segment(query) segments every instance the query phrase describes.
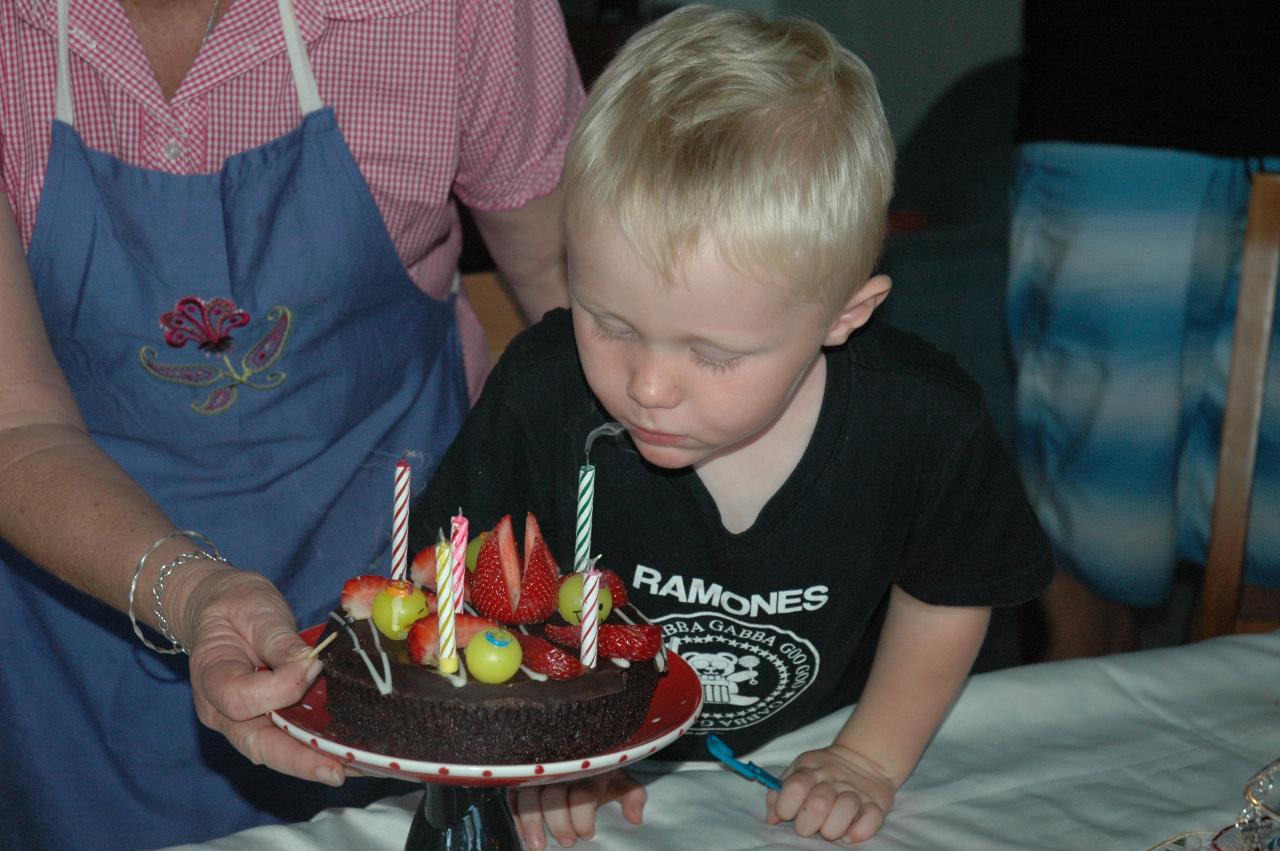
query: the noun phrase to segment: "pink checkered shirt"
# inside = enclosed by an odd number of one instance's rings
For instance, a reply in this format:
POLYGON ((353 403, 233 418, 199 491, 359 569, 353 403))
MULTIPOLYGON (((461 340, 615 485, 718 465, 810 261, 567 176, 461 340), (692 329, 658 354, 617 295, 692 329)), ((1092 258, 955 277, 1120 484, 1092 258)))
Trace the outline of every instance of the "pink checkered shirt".
MULTIPOLYGON (((565 145, 584 96, 555 0, 294 0, 297 18, 325 105, 333 107, 344 135, 368 183, 404 266, 421 289, 440 298, 448 294, 461 245, 461 231, 450 193, 469 206, 488 210, 511 209, 551 190, 557 183, 565 145)), ((119 0, 72 0, 69 11, 70 66, 76 127, 88 146, 142 167, 176 173, 215 173, 227 157, 289 132, 301 119, 275 0, 235 0, 219 22, 170 103, 165 101, 119 0)), ((49 148, 56 75, 56 0, 0 1, 0 175, 26 245, 34 229, 49 148)), ((459 315, 471 389, 475 394, 489 365, 483 333, 473 312, 460 298, 459 315)))

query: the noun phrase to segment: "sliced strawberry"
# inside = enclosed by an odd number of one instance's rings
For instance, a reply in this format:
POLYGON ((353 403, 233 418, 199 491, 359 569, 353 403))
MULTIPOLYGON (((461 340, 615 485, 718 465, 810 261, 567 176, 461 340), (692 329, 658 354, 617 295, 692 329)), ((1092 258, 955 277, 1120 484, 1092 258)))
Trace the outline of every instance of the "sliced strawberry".
MULTIPOLYGON (((433 614, 415 621, 407 637, 407 650, 411 662, 422 665, 435 665, 438 661, 439 650, 438 615, 433 614)), ((498 629, 498 624, 491 620, 463 613, 455 615, 455 645, 458 650, 465 647, 474 636, 488 629, 498 629)))
POLYGON ((353 578, 344 583, 340 600, 341 606, 351 618, 358 620, 365 620, 370 617, 373 600, 379 592, 388 586, 391 581, 388 577, 364 574, 353 578))
POLYGON ((598 641, 600 654, 609 657, 640 661, 652 659, 660 652, 662 639, 661 627, 650 624, 620 625, 611 624, 603 624, 599 630, 598 641))
POLYGON ((610 590, 612 606, 617 607, 627 605, 629 598, 625 583, 617 573, 608 569, 600 569, 603 584, 610 590))
POLYGON ((544 627, 543 632, 548 639, 562 645, 577 648, 580 644, 580 625, 557 625, 549 624, 544 627))
MULTIPOLYGON (((620 624, 601 624, 598 633, 598 648, 601 656, 639 661, 652 659, 660 652, 662 634, 660 626, 649 624, 624 625, 620 624)), ((578 647, 580 643, 580 626, 548 625, 544 629, 544 635, 554 642, 571 647, 578 647)))
POLYGON ((509 515, 503 517, 495 529, 495 533, 488 536, 484 541, 477 557, 476 570, 465 577, 472 603, 480 614, 502 623, 511 623, 514 616, 514 603, 503 564, 502 541, 505 536, 510 552, 510 559, 516 560, 518 584, 518 561, 511 532, 511 519, 509 515))
POLYGON ((436 583, 436 568, 435 545, 422 548, 413 558, 410 567, 410 577, 413 582, 420 587, 429 587, 434 588, 436 583))
POLYGON ((525 530, 525 556, 522 561, 517 551, 510 515, 504 516, 489 536, 485 538, 478 553, 475 572, 466 576, 470 599, 480 614, 505 624, 524 624, 542 621, 556 609, 558 597, 558 569, 543 539, 536 520, 532 514, 527 514, 525 530))
POLYGON ((513 622, 519 624, 535 623, 545 620, 558 606, 559 571, 546 545, 534 515, 530 512, 526 517, 524 567, 513 622))
POLYGON ((527 635, 517 631, 513 633, 521 645, 522 653, 522 664, 534 671, 545 675, 553 680, 568 680, 578 677, 586 670, 576 656, 540 637, 527 635))
MULTIPOLYGON (((436 589, 436 566, 435 545, 424 548, 417 553, 411 563, 410 570, 410 577, 414 584, 424 588, 436 589)), ((470 587, 464 581, 463 596, 465 601, 470 602, 470 587)), ((436 611, 436 604, 432 595, 428 592, 427 597, 431 603, 431 611, 436 611)))

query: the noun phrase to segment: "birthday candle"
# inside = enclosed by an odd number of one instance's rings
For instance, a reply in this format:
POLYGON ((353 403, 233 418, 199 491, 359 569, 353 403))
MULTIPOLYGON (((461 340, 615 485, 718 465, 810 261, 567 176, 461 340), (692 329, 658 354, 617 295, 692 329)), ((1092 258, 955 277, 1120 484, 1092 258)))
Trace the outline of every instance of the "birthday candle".
POLYGON ((600 572, 594 568, 595 559, 591 559, 590 566, 583 574, 583 596, 580 614, 580 661, 583 666, 592 668, 596 665, 597 653, 600 572))
POLYGON ((410 473, 410 464, 402 459, 396 462, 395 469, 393 515, 393 541, 391 577, 395 580, 404 579, 406 574, 408 545, 407 536, 407 525, 409 513, 410 473))
POLYGON ((458 667, 455 633, 455 596, 457 592, 450 563, 450 547, 441 530, 438 535, 438 542, 435 549, 438 602, 439 670, 444 673, 457 673, 458 667))
POLYGON ((469 522, 459 507, 458 514, 451 519, 451 537, 450 541, 452 584, 454 591, 454 611, 456 615, 463 612, 464 596, 463 592, 464 586, 466 553, 468 542, 469 522))
POLYGON ((590 559, 592 532, 595 468, 589 462, 579 469, 579 476, 576 523, 574 570, 580 572, 587 570, 590 559))

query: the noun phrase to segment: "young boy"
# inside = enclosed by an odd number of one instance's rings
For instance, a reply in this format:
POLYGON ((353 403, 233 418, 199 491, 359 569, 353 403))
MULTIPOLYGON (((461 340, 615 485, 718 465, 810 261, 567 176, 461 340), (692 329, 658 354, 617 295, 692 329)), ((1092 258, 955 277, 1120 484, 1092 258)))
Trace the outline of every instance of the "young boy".
MULTIPOLYGON (((740 753, 857 700, 857 707, 831 746, 797 756, 765 803, 769 822, 791 821, 800 835, 860 841, 875 833, 960 688, 983 639, 991 606, 1017 604, 1038 595, 1052 575, 1046 545, 974 386, 950 360, 915 338, 869 320, 891 285, 871 272, 882 244, 893 169, 892 145, 870 72, 818 26, 798 21, 767 23, 742 13, 687 6, 631 39, 596 84, 568 151, 564 178, 565 228, 573 310, 552 313, 513 343, 413 513, 413 545, 427 545, 461 504, 478 530, 507 514, 535 513, 560 565, 572 565, 578 472, 588 432, 611 420, 623 424, 626 435, 596 441, 593 551, 623 577, 634 600, 704 680, 704 709, 695 730, 666 754, 706 758, 704 735, 714 732, 740 753)), ((591 834, 600 801, 621 797, 625 816, 638 822, 644 790, 618 774, 576 785, 522 790, 515 809, 528 845, 542 848, 545 828, 564 846, 591 834)))

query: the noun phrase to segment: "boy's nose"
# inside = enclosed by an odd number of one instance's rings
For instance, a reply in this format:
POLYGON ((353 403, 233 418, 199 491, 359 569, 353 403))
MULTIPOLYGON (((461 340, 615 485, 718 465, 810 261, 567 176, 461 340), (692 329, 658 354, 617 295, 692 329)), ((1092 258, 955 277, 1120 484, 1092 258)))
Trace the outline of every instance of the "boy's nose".
POLYGON ((664 363, 664 358, 650 353, 643 353, 638 355, 632 367, 627 389, 629 397, 637 404, 645 408, 673 408, 679 403, 680 394, 678 382, 670 365, 664 363))

